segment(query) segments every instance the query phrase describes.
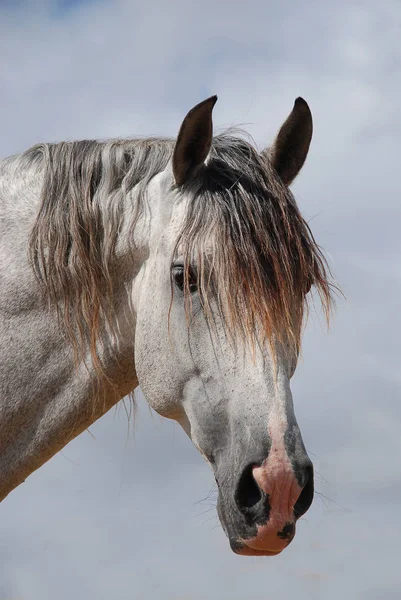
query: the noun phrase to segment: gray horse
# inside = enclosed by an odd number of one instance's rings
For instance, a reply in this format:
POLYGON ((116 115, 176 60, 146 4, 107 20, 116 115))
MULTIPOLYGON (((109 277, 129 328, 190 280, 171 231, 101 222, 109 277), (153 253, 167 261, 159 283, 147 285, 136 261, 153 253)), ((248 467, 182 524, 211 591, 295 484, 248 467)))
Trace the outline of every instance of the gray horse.
POLYGON ((158 139, 65 142, 40 145, 0 162, 0 500, 105 412, 140 385, 149 404, 160 414, 178 422, 211 466, 218 485, 218 513, 233 550, 238 554, 271 555, 279 553, 294 537, 296 520, 308 510, 313 498, 313 466, 305 450, 293 409, 290 381, 296 367, 309 289, 314 285, 328 314, 332 298, 329 268, 288 188, 305 161, 312 135, 312 117, 307 103, 299 97, 271 147, 260 154, 242 135, 231 132, 212 138, 212 109, 218 97, 212 97, 194 107, 185 117, 176 140, 158 139))

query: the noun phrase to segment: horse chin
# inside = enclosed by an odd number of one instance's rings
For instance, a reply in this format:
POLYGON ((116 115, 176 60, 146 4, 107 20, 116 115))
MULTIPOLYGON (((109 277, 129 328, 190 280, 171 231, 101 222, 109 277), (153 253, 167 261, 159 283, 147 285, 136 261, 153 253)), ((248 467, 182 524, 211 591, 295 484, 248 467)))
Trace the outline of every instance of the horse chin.
POLYGON ((275 551, 269 550, 260 550, 254 549, 248 546, 244 545, 236 551, 234 552, 237 554, 241 556, 275 556, 281 553, 282 550, 275 551))
POLYGON ((234 553, 240 556, 267 556, 265 557, 275 556, 281 553, 287 545, 276 549, 270 549, 254 548, 248 545, 245 542, 241 541, 239 542, 230 542, 230 546, 234 553))

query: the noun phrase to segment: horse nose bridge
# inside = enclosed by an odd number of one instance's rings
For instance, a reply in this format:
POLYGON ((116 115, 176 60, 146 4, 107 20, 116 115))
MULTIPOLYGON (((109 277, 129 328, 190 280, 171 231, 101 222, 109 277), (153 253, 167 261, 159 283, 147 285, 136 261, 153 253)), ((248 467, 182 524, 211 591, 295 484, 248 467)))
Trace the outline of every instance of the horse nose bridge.
POLYGON ((290 425, 286 431, 276 432, 271 436, 271 444, 268 454, 261 463, 254 465, 253 472, 253 476, 263 491, 268 494, 272 493, 274 487, 278 485, 277 481, 289 479, 295 480, 299 488, 302 489, 310 477, 310 468, 313 472, 312 464, 305 450, 300 432, 298 426, 290 425))

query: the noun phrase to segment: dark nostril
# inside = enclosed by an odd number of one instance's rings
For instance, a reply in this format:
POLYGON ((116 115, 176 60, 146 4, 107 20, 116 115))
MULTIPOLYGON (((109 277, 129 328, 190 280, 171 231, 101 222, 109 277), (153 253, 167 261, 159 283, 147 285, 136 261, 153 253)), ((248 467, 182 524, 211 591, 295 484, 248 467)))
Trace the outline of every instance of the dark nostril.
POLYGON ((235 496, 236 504, 241 511, 248 509, 250 509, 260 502, 262 495, 259 487, 253 476, 253 468, 255 465, 251 464, 245 468, 240 478, 235 496))
POLYGON ((301 493, 294 507, 294 517, 297 519, 307 512, 312 503, 314 494, 314 485, 313 468, 312 463, 306 467, 304 474, 304 479, 305 483, 301 493))

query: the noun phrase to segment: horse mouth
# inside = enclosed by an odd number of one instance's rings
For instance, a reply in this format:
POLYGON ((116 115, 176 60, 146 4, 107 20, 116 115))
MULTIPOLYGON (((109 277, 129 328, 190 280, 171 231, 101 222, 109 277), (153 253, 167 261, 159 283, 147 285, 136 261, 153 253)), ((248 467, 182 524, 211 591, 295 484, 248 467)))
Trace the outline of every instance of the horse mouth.
POLYGON ((291 542, 295 535, 295 523, 288 523, 278 532, 269 532, 269 525, 259 528, 259 534, 255 537, 247 539, 237 537, 229 539, 231 548, 236 555, 247 556, 274 556, 280 554, 291 542))

